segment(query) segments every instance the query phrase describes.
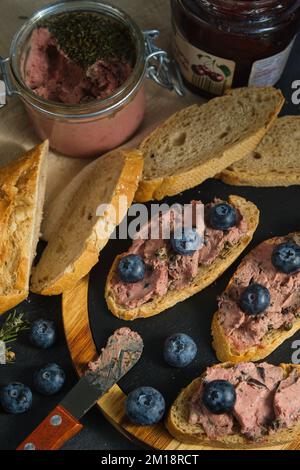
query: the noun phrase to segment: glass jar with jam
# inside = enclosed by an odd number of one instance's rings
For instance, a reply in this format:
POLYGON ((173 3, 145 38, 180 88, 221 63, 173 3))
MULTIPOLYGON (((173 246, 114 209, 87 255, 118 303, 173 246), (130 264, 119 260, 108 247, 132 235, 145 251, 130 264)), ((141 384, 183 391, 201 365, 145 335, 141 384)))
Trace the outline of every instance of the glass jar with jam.
POLYGON ((226 90, 232 87, 247 86, 272 86, 280 79, 288 60, 299 26, 300 4, 299 0, 187 0, 171 0, 173 29, 174 35, 174 53, 186 85, 192 91, 210 96, 224 94, 226 90))

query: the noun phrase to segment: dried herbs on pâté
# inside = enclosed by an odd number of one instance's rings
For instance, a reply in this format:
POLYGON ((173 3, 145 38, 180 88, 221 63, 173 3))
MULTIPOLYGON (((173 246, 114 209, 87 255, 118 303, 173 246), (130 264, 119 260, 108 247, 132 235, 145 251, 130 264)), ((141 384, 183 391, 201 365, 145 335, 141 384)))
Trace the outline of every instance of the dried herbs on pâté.
POLYGON ((126 63, 130 63, 134 64, 135 56, 135 47, 128 29, 121 23, 98 14, 90 12, 72 12, 54 16, 40 23, 38 27, 43 27, 48 28, 51 33, 56 39, 60 47, 69 59, 86 69, 92 65, 98 60, 102 60, 106 61, 117 60, 126 63))

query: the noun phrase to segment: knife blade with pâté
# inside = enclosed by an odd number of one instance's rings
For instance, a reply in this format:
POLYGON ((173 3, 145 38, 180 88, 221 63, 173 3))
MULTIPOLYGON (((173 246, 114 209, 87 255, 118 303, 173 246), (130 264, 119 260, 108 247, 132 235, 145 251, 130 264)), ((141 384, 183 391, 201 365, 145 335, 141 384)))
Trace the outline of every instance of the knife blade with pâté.
POLYGON ((30 436, 21 443, 17 450, 57 450, 72 437, 81 431, 82 426, 79 421, 113 385, 115 385, 139 360, 142 354, 143 348, 143 340, 139 335, 128 328, 121 328, 113 333, 108 340, 106 347, 102 349, 101 353, 97 361, 90 364, 85 374, 61 402, 33 432, 30 436))

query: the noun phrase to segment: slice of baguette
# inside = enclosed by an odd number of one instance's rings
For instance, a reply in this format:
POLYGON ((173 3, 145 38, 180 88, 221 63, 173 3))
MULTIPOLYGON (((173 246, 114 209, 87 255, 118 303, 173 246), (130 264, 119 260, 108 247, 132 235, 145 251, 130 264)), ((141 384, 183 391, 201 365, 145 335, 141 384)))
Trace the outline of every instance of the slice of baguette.
POLYGON ((250 242, 257 227, 259 222, 259 211, 254 204, 238 196, 229 196, 229 202, 239 210, 247 222, 248 227, 248 231, 238 244, 228 249, 224 249, 213 263, 208 266, 200 266, 197 275, 188 286, 178 290, 169 290, 165 296, 161 297, 157 297, 141 306, 133 309, 127 309, 117 304, 112 287, 112 280, 116 273, 121 256, 116 257, 107 279, 105 294, 107 304, 110 310, 115 316, 124 320, 133 320, 137 318, 145 318, 154 316, 201 291, 214 282, 217 278, 221 276, 224 272, 240 255, 250 242))
MULTIPOLYGON (((203 379, 204 374, 196 379, 181 392, 170 409, 166 422, 166 426, 171 435, 179 441, 188 444, 227 449, 241 450, 262 447, 283 445, 291 441, 300 431, 300 422, 291 429, 286 429, 279 431, 273 435, 266 436, 263 442, 255 442, 247 440, 243 435, 238 433, 228 436, 224 436, 212 441, 208 438, 200 424, 194 425, 189 424, 188 419, 188 414, 189 410, 188 405, 191 398, 203 379)), ((289 375, 293 369, 297 369, 300 373, 300 365, 282 364, 279 366, 282 367, 285 373, 285 378, 289 375)), ((222 367, 230 367, 234 364, 228 363, 223 363, 222 367)))
POLYGON ((39 262, 33 270, 31 282, 31 291, 44 295, 60 295, 64 290, 74 287, 79 280, 85 276, 98 261, 99 253, 107 243, 116 226, 121 222, 132 202, 143 168, 143 158, 140 152, 136 150, 116 150, 99 158, 91 173, 89 173, 72 199, 65 207, 63 214, 50 238, 39 262), (100 205, 108 205, 106 210, 101 216, 97 215, 97 210, 100 205))
POLYGON ((86 179, 87 179, 92 175, 94 170, 99 164, 98 158, 87 165, 80 171, 76 175, 55 198, 48 207, 45 208, 45 212, 44 217, 42 224, 42 239, 47 242, 55 232, 56 234, 57 226, 65 210, 65 206, 69 204, 75 196, 77 192, 86 179))
POLYGON ((29 283, 30 273, 40 233, 40 228, 42 217, 46 185, 48 143, 47 141, 33 149, 16 161, 0 169, 0 230, 1 234, 0 247, 0 276, 1 280, 0 291, 0 314, 14 307, 27 298, 29 291, 29 283))
POLYGON ((248 157, 237 162, 226 169, 218 177, 227 184, 242 186, 268 187, 300 185, 300 116, 285 116, 278 119, 274 125, 266 135, 255 151, 248 157))
POLYGON ((144 140, 140 147, 145 159, 144 173, 135 198, 139 203, 155 199, 161 200, 166 196, 171 196, 198 185, 207 179, 213 177, 233 163, 243 158, 255 149, 275 120, 284 103, 284 99, 281 92, 271 87, 267 88, 250 88, 233 89, 228 95, 216 98, 203 105, 194 105, 178 112, 171 117, 144 140))
MULTIPOLYGON (((229 342, 224 332, 224 330, 219 320, 219 312, 217 311, 214 315, 212 323, 213 347, 215 349, 218 360, 222 362, 229 361, 233 363, 252 361, 260 361, 268 356, 289 338, 293 336, 300 328, 300 318, 296 319, 291 330, 286 331, 282 328, 268 332, 263 338, 259 346, 252 347, 242 352, 236 350, 229 342)), ((235 277, 239 275, 239 271, 247 261, 248 256, 251 255, 251 251, 244 259, 229 283, 225 291, 229 289, 235 277)), ((292 236, 300 237, 300 233, 289 234, 292 236)), ((274 239, 270 239, 264 243, 273 243, 274 239)))

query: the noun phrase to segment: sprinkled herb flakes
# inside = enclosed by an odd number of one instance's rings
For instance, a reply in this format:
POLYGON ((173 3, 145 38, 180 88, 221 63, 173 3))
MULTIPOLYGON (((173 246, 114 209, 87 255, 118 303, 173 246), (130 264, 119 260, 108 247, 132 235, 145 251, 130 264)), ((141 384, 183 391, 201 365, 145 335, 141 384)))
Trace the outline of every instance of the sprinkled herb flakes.
POLYGON ((108 19, 98 14, 86 12, 72 12, 59 15, 39 23, 39 27, 43 27, 48 28, 51 33, 57 40, 60 47, 71 60, 85 69, 92 65, 98 60, 118 60, 124 63, 131 63, 133 66, 135 59, 135 47, 132 39, 126 27, 116 21, 108 19))

